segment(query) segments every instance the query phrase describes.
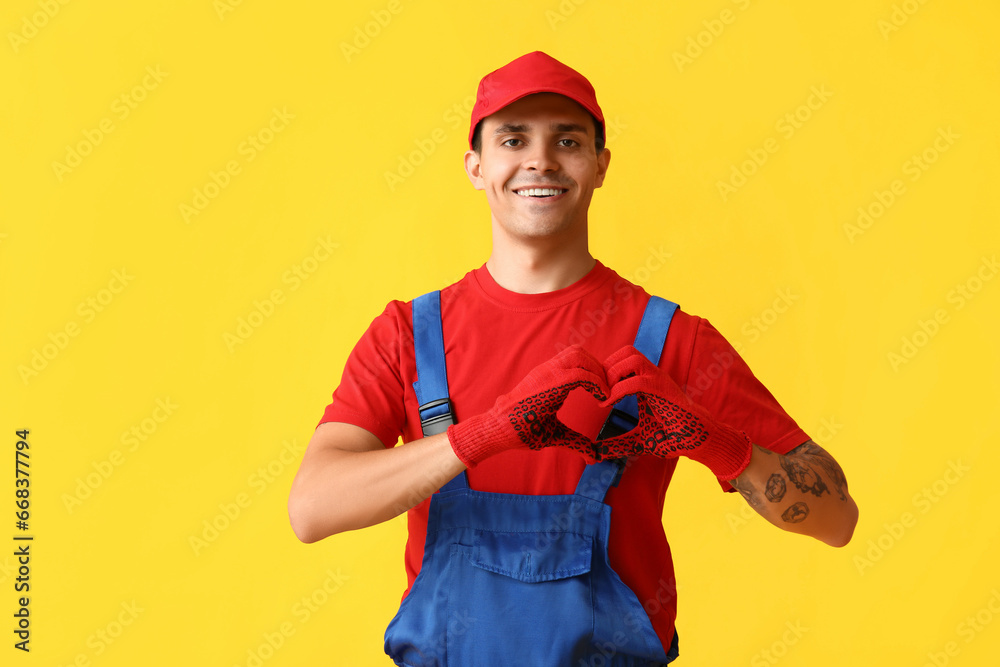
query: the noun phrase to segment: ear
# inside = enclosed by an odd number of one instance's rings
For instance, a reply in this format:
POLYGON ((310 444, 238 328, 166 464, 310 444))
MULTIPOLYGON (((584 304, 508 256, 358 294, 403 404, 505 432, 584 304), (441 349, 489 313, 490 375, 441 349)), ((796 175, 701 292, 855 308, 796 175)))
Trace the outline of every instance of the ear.
POLYGON ((598 188, 602 186, 607 172, 611 157, 609 148, 605 148, 597 158, 598 164, 598 168, 595 187, 598 188))
POLYGON ((465 170, 470 181, 476 190, 484 190, 485 187, 482 172, 481 156, 472 150, 468 150, 465 154, 464 159, 465 170))

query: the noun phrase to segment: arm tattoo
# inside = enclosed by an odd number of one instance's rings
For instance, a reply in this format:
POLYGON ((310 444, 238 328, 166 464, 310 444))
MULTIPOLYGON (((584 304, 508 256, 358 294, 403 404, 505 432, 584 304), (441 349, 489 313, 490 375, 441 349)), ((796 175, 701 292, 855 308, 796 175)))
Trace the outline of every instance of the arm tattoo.
POLYGON ((797 502, 786 509, 781 516, 784 521, 790 523, 798 523, 803 521, 808 516, 809 512, 808 506, 803 502, 797 502))
POLYGON ((730 484, 741 494, 749 505, 756 510, 762 507, 763 503, 757 495, 753 486, 748 480, 737 479, 730 480, 730 484))
POLYGON ((789 480, 801 491, 811 493, 818 497, 825 492, 829 493, 829 489, 814 469, 804 463, 796 457, 782 456, 779 458, 781 466, 788 475, 789 480))
POLYGON ((784 477, 778 473, 773 473, 768 480, 765 492, 766 499, 771 502, 780 502, 784 496, 786 491, 786 483, 784 477))
POLYGON ((807 463, 813 464, 823 470, 834 486, 841 500, 846 500, 845 489, 847 485, 843 470, 830 454, 810 440, 790 451, 786 456, 795 456, 803 465, 807 463))

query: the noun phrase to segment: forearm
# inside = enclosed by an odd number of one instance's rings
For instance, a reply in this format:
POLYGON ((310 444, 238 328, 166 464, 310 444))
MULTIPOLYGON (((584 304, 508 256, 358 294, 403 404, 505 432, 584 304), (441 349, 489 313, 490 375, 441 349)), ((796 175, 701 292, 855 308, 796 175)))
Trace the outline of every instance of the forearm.
POLYGON ((449 431, 387 450, 373 433, 352 424, 333 422, 319 426, 314 433, 289 495, 289 516, 294 531, 302 541, 313 542, 334 533, 366 527, 385 521, 415 506, 467 467, 514 447, 540 448, 553 445, 571 446, 590 453, 592 442, 561 424, 555 415, 572 388, 581 387, 602 399, 608 394, 602 364, 578 346, 570 346, 535 368, 508 393, 499 397, 493 408, 450 427, 449 431))
POLYGON ((303 542, 313 542, 340 532, 371 526, 393 518, 421 502, 465 468, 451 447, 445 433, 393 447, 354 451, 332 448, 323 448, 308 454, 293 483, 289 499, 289 516, 294 532, 303 542))
POLYGON ((857 522, 858 508, 848 492, 846 479, 840 466, 827 451, 810 441, 781 456, 754 444, 750 463, 744 472, 730 482, 743 496, 752 508, 774 525, 788 531, 812 536, 832 546, 844 546, 849 542, 857 522))

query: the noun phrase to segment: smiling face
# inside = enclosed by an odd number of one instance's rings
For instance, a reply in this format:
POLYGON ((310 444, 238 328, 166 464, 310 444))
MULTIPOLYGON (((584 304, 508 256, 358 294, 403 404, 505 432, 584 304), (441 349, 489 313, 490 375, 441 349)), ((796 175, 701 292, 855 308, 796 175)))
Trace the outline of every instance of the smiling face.
POLYGON ((466 169, 473 186, 486 193, 495 228, 519 239, 555 238, 567 235, 587 235, 587 213, 594 189, 602 186, 610 159, 609 150, 596 153, 594 121, 588 112, 570 98, 552 93, 539 93, 522 98, 483 120, 481 126, 481 152, 467 151, 465 158, 466 169))

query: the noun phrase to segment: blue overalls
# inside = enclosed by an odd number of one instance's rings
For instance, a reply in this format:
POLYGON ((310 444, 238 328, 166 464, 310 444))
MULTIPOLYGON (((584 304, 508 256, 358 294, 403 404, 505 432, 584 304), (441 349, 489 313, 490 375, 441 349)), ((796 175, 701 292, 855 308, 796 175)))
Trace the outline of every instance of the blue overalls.
MULTIPOLYGON (((456 476, 431 497, 423 561, 418 576, 385 633, 385 652, 401 667, 499 667, 505 665, 537 667, 655 667, 672 661, 678 654, 677 634, 667 655, 640 601, 611 568, 608 557, 611 507, 603 502, 609 487, 618 483, 624 465, 620 460, 587 465, 573 495, 540 496, 479 492, 469 488, 465 472, 456 476)), ((425 436, 443 432, 453 421, 447 387, 438 291, 413 300, 414 333, 418 379, 415 385, 425 436)), ((657 364, 676 304, 651 296, 633 345, 657 364)), ((634 399, 617 404, 600 437, 623 432, 635 425, 636 405, 634 399)))

